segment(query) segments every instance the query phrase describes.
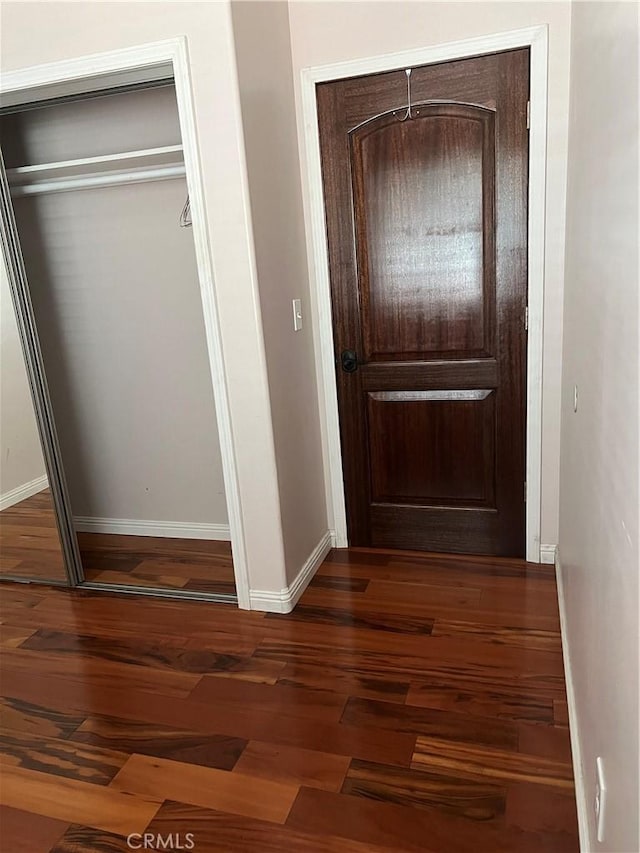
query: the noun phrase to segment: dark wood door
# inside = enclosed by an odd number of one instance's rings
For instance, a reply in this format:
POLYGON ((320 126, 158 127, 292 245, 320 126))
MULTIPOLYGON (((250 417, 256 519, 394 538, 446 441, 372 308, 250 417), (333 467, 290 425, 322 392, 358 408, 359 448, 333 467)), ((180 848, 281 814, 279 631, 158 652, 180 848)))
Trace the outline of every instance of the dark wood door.
POLYGON ((411 69, 412 109, 407 117, 407 76, 403 70, 318 85, 317 92, 332 294, 338 397, 350 545, 523 556, 525 544, 525 484, 527 227, 529 50, 519 50, 411 69))

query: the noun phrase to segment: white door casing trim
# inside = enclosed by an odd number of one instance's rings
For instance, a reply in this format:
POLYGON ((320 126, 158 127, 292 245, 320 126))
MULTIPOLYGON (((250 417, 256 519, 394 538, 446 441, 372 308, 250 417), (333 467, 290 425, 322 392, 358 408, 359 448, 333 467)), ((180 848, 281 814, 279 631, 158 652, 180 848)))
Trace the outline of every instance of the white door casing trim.
POLYGON ((307 230, 312 248, 309 265, 317 371, 323 436, 326 489, 329 507, 329 527, 335 530, 335 547, 344 547, 348 545, 335 369, 328 252, 326 235, 316 93, 317 83, 521 48, 530 47, 530 115, 529 160, 527 408, 526 459, 527 504, 526 509, 526 560, 540 562, 542 403, 543 315, 545 236, 548 26, 542 25, 533 27, 373 57, 301 69, 302 114, 306 159, 304 171, 310 200, 305 213, 307 230))
POLYGON ((187 184, 191 205, 195 249, 222 460, 238 605, 246 609, 250 607, 249 583, 244 530, 238 482, 236 457, 233 440, 226 374, 222 348, 220 324, 213 270, 213 262, 204 196, 187 42, 186 37, 182 37, 2 73, 2 103, 17 104, 36 100, 46 92, 49 96, 81 92, 98 88, 96 77, 103 86, 111 77, 118 82, 146 82, 172 74, 174 78, 184 156, 187 184))
POLYGON ((543 564, 547 564, 554 565, 556 561, 557 546, 553 544, 540 544, 540 558, 539 562, 543 564))

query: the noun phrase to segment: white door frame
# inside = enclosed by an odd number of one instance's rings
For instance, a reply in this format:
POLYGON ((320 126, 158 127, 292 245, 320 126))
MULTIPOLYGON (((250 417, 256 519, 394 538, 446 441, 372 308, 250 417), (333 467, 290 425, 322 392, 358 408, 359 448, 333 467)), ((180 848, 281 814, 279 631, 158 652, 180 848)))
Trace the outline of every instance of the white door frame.
POLYGON ((41 97, 89 91, 109 84, 151 81, 172 74, 174 78, 188 189, 191 207, 195 249, 221 452, 238 605, 246 609, 250 608, 248 570, 226 377, 222 349, 220 325, 206 212, 186 36, 22 69, 3 73, 1 80, 2 103, 13 105, 37 100, 41 97))
POLYGON ((401 52, 303 69, 301 73, 302 104, 306 155, 306 178, 309 194, 308 226, 312 247, 311 288, 314 311, 314 335, 318 343, 317 364, 325 459, 325 479, 335 546, 345 548, 348 544, 335 369, 328 252, 322 179, 316 92, 316 83, 407 68, 526 47, 530 47, 530 107, 528 229, 528 310, 526 468, 527 495, 526 518, 526 560, 540 563, 542 389, 545 199, 547 115, 547 76, 548 26, 541 25, 533 27, 401 52))

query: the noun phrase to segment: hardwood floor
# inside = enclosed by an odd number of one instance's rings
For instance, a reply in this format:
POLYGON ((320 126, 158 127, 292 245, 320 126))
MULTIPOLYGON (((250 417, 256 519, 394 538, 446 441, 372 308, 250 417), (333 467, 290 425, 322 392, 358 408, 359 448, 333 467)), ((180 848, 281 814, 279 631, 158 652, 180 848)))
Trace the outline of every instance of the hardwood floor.
POLYGON ((77 536, 86 580, 117 585, 123 584, 146 587, 155 587, 231 595, 236 593, 231 547, 231 542, 219 541, 88 533, 78 533, 77 536))
POLYGON ((48 488, 12 506, 0 511, 0 575, 18 578, 31 578, 46 581, 66 582, 66 575, 51 495, 48 488))
MULTIPOLYGON (((236 596, 231 542, 106 534, 78 533, 77 537, 86 580, 109 584, 164 588, 236 596)), ((0 512, 0 576, 66 583, 67 580, 50 491, 45 490, 0 512)))
POLYGON ((232 606, 3 584, 0 641, 2 645, 1 847, 13 853, 114 853, 130 850, 126 838, 134 832, 194 841, 196 853, 265 851, 475 853, 574 853, 579 850, 554 570, 520 561, 357 550, 332 551, 291 615, 242 612, 232 606))

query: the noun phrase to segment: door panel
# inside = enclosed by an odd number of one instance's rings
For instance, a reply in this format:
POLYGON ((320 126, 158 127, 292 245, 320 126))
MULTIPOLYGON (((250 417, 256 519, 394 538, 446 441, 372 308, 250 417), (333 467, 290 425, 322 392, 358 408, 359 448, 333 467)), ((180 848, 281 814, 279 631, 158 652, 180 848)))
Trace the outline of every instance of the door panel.
POLYGON ((493 245, 483 246, 483 236, 493 237, 493 111, 452 105, 423 106, 414 120, 401 122, 392 114, 367 123, 350 134, 364 353, 367 361, 388 359, 402 360, 486 354, 490 343, 494 297, 495 267, 493 245))
POLYGON ((349 536, 350 544, 524 556, 524 514, 526 335, 523 324, 526 295, 528 49, 412 69, 413 112, 405 121, 406 81, 404 70, 318 85, 317 93, 331 280, 338 393, 349 536), (357 352, 358 370, 346 373, 339 356, 346 350, 357 352))
POLYGON ((492 505, 495 490, 494 475, 495 394, 490 390, 457 391, 374 392, 368 393, 368 414, 372 485, 372 499, 374 503, 432 505, 437 506, 443 501, 452 504, 492 505))

